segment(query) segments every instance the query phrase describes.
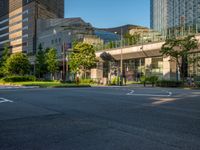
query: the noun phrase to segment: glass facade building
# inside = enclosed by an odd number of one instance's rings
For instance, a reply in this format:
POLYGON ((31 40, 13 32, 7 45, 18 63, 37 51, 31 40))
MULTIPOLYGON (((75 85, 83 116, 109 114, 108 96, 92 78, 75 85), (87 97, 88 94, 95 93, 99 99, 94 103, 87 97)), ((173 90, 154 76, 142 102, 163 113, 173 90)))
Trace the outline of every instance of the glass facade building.
POLYGON ((200 0, 151 0, 151 28, 157 31, 164 33, 166 33, 168 29, 176 27, 183 27, 183 30, 195 29, 200 29, 200 0))
POLYGON ((166 0, 151 0, 150 5, 151 9, 150 7, 151 13, 151 20, 150 24, 151 28, 155 30, 163 33, 167 27, 168 23, 168 6, 167 8, 168 1, 166 0))

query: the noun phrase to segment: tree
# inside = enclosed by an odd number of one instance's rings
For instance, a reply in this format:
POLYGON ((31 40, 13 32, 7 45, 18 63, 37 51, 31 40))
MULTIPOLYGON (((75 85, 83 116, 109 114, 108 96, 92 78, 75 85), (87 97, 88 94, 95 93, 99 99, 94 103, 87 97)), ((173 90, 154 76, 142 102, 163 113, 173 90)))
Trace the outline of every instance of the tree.
POLYGON ((8 75, 25 75, 29 73, 30 71, 30 63, 27 56, 25 54, 21 53, 14 53, 16 54, 12 54, 7 60, 5 64, 5 70, 8 75))
POLYGON ((127 33, 124 37, 125 41, 128 41, 128 44, 131 45, 137 44, 140 40, 140 34, 136 33, 132 34, 127 33))
POLYGON ((10 51, 9 46, 8 44, 5 44, 4 48, 0 61, 0 76, 4 76, 5 74, 5 64, 10 55, 10 51))
POLYGON ((35 61, 36 69, 36 74, 39 78, 43 77, 43 76, 47 71, 47 67, 45 53, 43 50, 41 43, 38 48, 38 51, 36 55, 36 63, 35 61))
POLYGON ((86 76, 86 71, 90 69, 95 66, 96 62, 96 59, 95 50, 93 46, 85 43, 78 43, 74 48, 74 52, 71 53, 69 59, 70 57, 69 66, 70 64, 70 69, 75 73, 76 73, 80 70, 83 70, 85 78, 86 76))
POLYGON ((170 56, 176 62, 177 66, 180 71, 180 75, 183 81, 187 74, 188 58, 189 54, 191 54, 193 50, 198 48, 198 40, 194 38, 196 37, 192 35, 182 38, 179 38, 167 39, 164 45, 162 46, 161 51, 162 55, 165 56, 170 56))
POLYGON ((114 41, 110 41, 109 44, 109 48, 115 48, 116 47, 116 43, 114 41))
POLYGON ((55 73, 57 72, 58 68, 58 64, 57 53, 55 49, 53 47, 51 50, 50 48, 46 54, 46 62, 48 71, 51 73, 51 76, 54 81, 55 78, 55 73))

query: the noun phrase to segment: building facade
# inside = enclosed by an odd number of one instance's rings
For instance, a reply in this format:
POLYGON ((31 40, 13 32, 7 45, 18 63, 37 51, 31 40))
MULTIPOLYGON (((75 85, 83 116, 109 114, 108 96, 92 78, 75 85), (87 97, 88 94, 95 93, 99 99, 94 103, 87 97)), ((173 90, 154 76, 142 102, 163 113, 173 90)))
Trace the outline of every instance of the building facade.
POLYGON ((57 54, 58 54, 61 59, 62 57, 63 46, 64 44, 68 47, 65 47, 69 49, 72 45, 74 41, 80 42, 84 41, 85 37, 89 35, 93 35, 93 28, 90 24, 85 22, 85 21, 80 18, 62 18, 58 19, 39 19, 37 23, 38 28, 37 32, 38 32, 37 42, 38 46, 41 44, 43 49, 50 48, 54 48, 57 50, 57 54))
POLYGON ((10 48, 11 49, 11 53, 23 52, 28 54, 31 53, 35 53, 37 44, 37 20, 41 18, 42 19, 57 18, 63 18, 64 16, 64 0, 9 0, 0 0, 0 56, 6 43, 10 48))
MULTIPOLYGON (((165 42, 163 41, 161 42, 155 42, 143 44, 121 47, 113 49, 107 49, 96 52, 96 56, 99 61, 95 68, 91 70, 91 78, 99 82, 104 83, 104 78, 110 81, 120 75, 121 67, 121 60, 122 62, 122 73, 125 78, 126 76, 126 81, 139 81, 140 77, 144 76, 144 75, 148 77, 153 76, 157 76, 161 80, 174 80, 172 81, 180 80, 180 71, 175 61, 172 57, 168 56, 164 56, 160 52, 162 47, 165 42), (114 59, 109 61, 102 59, 102 53, 107 53, 111 55, 114 59)), ((195 79, 193 81, 200 81, 200 59, 193 63, 189 61, 185 70, 187 70, 187 74, 186 77, 195 79)), ((192 53, 187 57, 191 60, 200 57, 200 52, 199 48, 196 49, 192 50, 192 53)), ((200 35, 198 34, 195 38, 200 42, 200 35)))
POLYGON ((160 32, 164 32, 167 27, 168 21, 167 23, 168 19, 166 18, 168 18, 167 14, 168 12, 168 8, 167 1, 169 0, 151 0, 150 5, 151 9, 150 7, 151 13, 150 11, 151 16, 151 20, 150 24, 151 28, 155 30, 160 32))
POLYGON ((200 28, 200 0, 151 0, 151 28, 155 30, 160 32, 165 33, 169 32, 168 29, 182 27, 183 32, 184 31, 187 30, 193 30, 191 29, 199 30, 200 28))

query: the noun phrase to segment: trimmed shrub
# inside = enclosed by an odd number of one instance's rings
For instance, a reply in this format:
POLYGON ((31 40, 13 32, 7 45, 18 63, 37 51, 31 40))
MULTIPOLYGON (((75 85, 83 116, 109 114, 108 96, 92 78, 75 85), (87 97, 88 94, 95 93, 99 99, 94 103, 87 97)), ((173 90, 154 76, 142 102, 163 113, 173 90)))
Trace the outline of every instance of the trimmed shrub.
POLYGON ((91 84, 95 82, 91 79, 82 79, 81 78, 80 83, 85 84, 91 84))
POLYGON ((200 88, 200 81, 196 82, 195 81, 195 86, 199 88, 200 88))
POLYGON ((149 81, 149 78, 145 76, 143 76, 140 78, 140 82, 144 85, 144 88, 149 81))
POLYGON ((152 85, 154 87, 158 80, 158 77, 156 76, 152 76, 148 78, 148 80, 152 85))
POLYGON ((111 80, 111 85, 117 85, 120 81, 120 77, 113 77, 111 80))
POLYGON ((2 81, 7 82, 19 82, 32 81, 36 81, 36 77, 34 76, 9 76, 4 78, 3 77, 2 81))
POLYGON ((156 85, 160 87, 182 87, 184 85, 183 81, 179 81, 167 80, 159 80, 161 81, 157 81, 156 85))

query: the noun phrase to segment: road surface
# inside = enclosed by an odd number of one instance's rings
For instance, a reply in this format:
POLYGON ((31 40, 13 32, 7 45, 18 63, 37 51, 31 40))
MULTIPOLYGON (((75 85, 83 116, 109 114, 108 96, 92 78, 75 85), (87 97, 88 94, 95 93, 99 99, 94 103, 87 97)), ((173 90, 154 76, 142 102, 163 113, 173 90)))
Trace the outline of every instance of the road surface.
POLYGON ((42 89, 38 88, 32 89, 0 89, 0 150, 200 150, 200 90, 194 90, 175 89, 155 88, 146 88, 134 87, 104 87, 82 88, 56 89, 42 89))

